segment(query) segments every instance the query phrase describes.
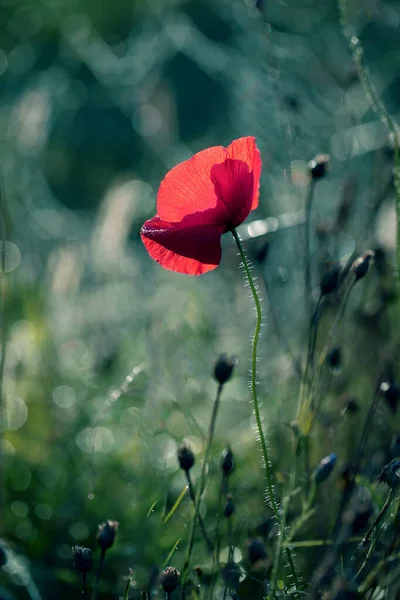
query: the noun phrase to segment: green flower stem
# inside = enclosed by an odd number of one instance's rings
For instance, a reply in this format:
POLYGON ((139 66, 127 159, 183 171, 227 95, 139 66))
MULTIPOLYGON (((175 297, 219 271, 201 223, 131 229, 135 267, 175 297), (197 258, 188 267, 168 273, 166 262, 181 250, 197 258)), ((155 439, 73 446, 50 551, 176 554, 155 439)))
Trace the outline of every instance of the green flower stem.
MULTIPOLYGON (((231 231, 237 245, 243 265, 248 283, 252 294, 256 310, 256 323, 252 346, 251 390, 253 403, 253 407, 257 425, 258 434, 261 445, 266 478, 269 504, 277 523, 279 535, 283 536, 279 506, 277 501, 275 495, 267 442, 263 430, 257 393, 257 350, 262 321, 262 313, 260 300, 257 291, 250 269, 249 263, 246 257, 242 243, 234 227, 231 231)), ((287 547, 285 551, 295 586, 297 591, 299 584, 293 559, 291 549, 287 547)))
POLYGON ((101 551, 99 567, 96 577, 93 589, 92 598, 92 600, 95 600, 97 597, 98 586, 100 581, 104 566, 105 556, 105 551, 102 547, 101 551))
POLYGON ((202 464, 199 482, 199 486, 194 509, 194 515, 190 535, 188 548, 182 575, 181 600, 184 600, 187 580, 193 549, 197 522, 199 517, 199 513, 201 498, 204 491, 205 484, 206 468, 209 460, 209 456, 215 431, 216 420, 218 412, 223 385, 219 383, 218 387, 208 432, 206 447, 202 464))

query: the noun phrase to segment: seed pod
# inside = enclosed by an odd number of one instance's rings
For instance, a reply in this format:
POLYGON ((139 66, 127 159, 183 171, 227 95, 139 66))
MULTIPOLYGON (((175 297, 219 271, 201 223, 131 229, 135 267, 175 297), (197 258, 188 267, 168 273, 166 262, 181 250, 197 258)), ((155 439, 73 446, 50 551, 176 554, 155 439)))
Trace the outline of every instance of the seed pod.
POLYGON ((91 550, 82 546, 77 545, 72 548, 72 552, 74 567, 82 574, 86 574, 91 570, 92 566, 92 554, 91 550))
POLYGON ((224 513, 223 513, 226 518, 230 518, 233 514, 235 510, 235 506, 233 502, 231 494, 229 494, 226 499, 226 501, 224 509, 224 513))
POLYGON ((234 367, 237 362, 236 358, 233 357, 229 358, 225 355, 221 355, 217 361, 214 368, 214 376, 218 383, 221 385, 225 384, 231 377, 233 372, 234 367))
POLYGON ((116 532, 118 529, 119 524, 115 521, 109 520, 99 526, 99 530, 97 536, 97 540, 100 547, 104 552, 109 549, 113 546, 116 532))
POLYGON ((191 449, 184 445, 178 449, 178 458, 179 464, 181 469, 187 472, 192 468, 195 462, 195 458, 194 454, 191 449))
POLYGON ((235 462, 233 453, 230 447, 228 447, 223 451, 221 459, 221 468, 224 474, 228 475, 233 472, 233 471, 235 467, 235 462))
POLYGON ((357 281, 365 277, 368 272, 371 258, 374 256, 374 252, 371 250, 366 251, 361 257, 357 258, 353 263, 351 269, 354 272, 356 280, 357 281))
POLYGON ((161 579, 161 583, 163 590, 167 593, 171 593, 177 588, 179 580, 180 572, 175 568, 170 566, 165 569, 162 574, 161 579))
POLYGON ((324 483, 329 477, 335 465, 337 458, 336 453, 332 453, 321 460, 319 464, 316 468, 313 473, 313 477, 316 484, 324 483))
POLYGON ((309 161, 308 166, 312 179, 319 179, 325 176, 328 168, 330 158, 328 154, 321 153, 316 155, 313 159, 309 161))

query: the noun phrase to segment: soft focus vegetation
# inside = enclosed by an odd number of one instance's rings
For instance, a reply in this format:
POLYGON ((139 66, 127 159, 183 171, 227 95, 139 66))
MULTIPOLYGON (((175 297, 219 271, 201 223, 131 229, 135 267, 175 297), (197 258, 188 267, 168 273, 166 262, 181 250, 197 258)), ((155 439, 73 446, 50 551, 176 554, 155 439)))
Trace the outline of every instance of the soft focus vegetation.
MULTIPOLYGON (((138 235, 143 222, 154 214, 157 188, 166 171, 204 147, 228 144, 234 138, 255 134, 263 159, 260 206, 239 229, 262 293, 264 317, 258 364, 259 393, 278 497, 282 499, 296 565, 304 587, 297 597, 340 599, 338 593, 349 586, 367 598, 395 600, 400 589, 399 524, 396 465, 390 506, 376 527, 386 524, 366 550, 358 546, 388 497, 389 485, 376 479, 383 466, 400 455, 397 399, 399 328, 396 271, 396 205, 393 181, 394 143, 385 124, 373 110, 354 63, 348 39, 357 34, 363 45, 365 62, 376 93, 396 122, 400 89, 399 3, 393 0, 350 1, 344 32, 335 1, 155 0, 84 0, 2 0, 0 9, 1 271, 1 390, 0 537, 8 559, 0 571, 0 600, 81 598, 81 581, 73 567, 71 546, 81 545, 93 549, 94 569, 87 579, 91 587, 101 557, 96 538, 98 525, 111 518, 119 523, 115 544, 107 551, 97 599, 123 598, 131 569, 130 598, 141 598, 153 571, 171 564, 183 570, 193 514, 189 490, 169 519, 165 518, 188 483, 176 457, 179 446, 188 444, 197 458, 190 475, 197 486, 217 384, 213 376, 214 363, 222 352, 238 358, 231 380, 224 385, 200 514, 213 541, 221 498, 220 453, 230 445, 237 465, 228 482, 235 506, 231 529, 227 518, 220 518, 221 565, 234 561, 242 571, 237 597, 243 600, 268 597, 277 540, 276 526, 265 500, 265 482, 248 384, 254 314, 233 240, 225 235, 221 266, 198 279, 165 271, 148 256, 138 235), (346 274, 343 285, 325 297, 313 326, 317 327, 315 365, 321 360, 313 404, 297 412, 310 335, 310 316, 319 298, 321 278, 337 266, 346 274), (343 307, 351 263, 370 248, 375 252, 367 275, 355 284, 343 307), (344 532, 338 524, 350 477, 349 516, 363 506, 367 522, 344 532), (314 488, 309 474, 332 452, 338 457, 332 474, 314 488), (309 162, 319 152, 331 155, 325 177, 312 180, 309 162), (264 542, 268 555, 253 561, 247 549, 252 539, 264 542), (330 556, 335 562, 322 582, 315 573, 330 556), (356 578, 368 550, 368 564, 356 578), (305 272, 311 272, 309 297, 305 272)), ((210 598, 213 564, 197 527, 187 598, 210 598)), ((275 598, 296 597, 285 554, 276 572, 275 598)), ((226 581, 232 597, 232 575, 225 573, 215 583, 214 598, 223 599, 226 581)))

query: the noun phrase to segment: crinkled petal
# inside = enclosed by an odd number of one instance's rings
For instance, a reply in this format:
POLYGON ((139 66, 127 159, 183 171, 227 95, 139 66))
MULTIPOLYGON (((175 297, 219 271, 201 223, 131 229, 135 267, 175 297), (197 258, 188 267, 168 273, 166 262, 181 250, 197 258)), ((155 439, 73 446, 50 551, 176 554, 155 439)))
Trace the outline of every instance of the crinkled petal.
POLYGON ((255 137, 251 136, 247 136, 235 140, 227 147, 227 154, 229 158, 245 162, 253 176, 253 192, 251 206, 251 210, 254 210, 258 205, 260 180, 262 163, 260 153, 257 147, 255 137))
POLYGON ((185 217, 198 213, 201 220, 201 214, 207 211, 202 220, 205 223, 220 223, 226 221, 229 217, 223 204, 219 203, 210 175, 213 165, 222 163, 226 158, 227 149, 221 146, 217 146, 201 151, 188 160, 177 165, 167 173, 160 186, 157 197, 157 215, 164 221, 177 223, 185 217))
POLYGON ((157 217, 145 222, 141 231, 142 240, 150 256, 166 269, 190 275, 200 275, 217 267, 221 259, 221 236, 223 232, 223 227, 218 225, 197 225, 183 226, 179 224, 166 222, 157 217))

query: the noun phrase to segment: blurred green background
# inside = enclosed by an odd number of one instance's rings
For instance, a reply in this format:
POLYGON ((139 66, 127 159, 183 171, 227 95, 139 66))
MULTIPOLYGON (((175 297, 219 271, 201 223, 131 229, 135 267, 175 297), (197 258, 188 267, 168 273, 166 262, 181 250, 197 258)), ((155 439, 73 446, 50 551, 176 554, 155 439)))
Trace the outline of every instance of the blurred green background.
MULTIPOLYGON (((319 151, 331 154, 330 175, 318 184, 313 213, 313 283, 317 294, 320 266, 379 245, 390 263, 396 238, 391 181, 392 159, 386 131, 365 97, 341 30, 336 2, 311 0, 256 2, 240 0, 115 0, 111 3, 88 0, 1 1, 0 13, 0 152, 2 240, 6 240, 6 273, 2 280, 3 432, 1 535, 11 554, 0 574, 0 598, 79 598, 79 580, 72 568, 71 545, 80 544, 95 548, 96 525, 109 518, 120 521, 117 543, 109 554, 99 598, 121 598, 130 567, 139 590, 153 565, 161 566, 176 540, 183 539, 173 560, 181 569, 190 521, 188 497, 166 526, 161 519, 186 484, 177 466, 176 449, 185 440, 197 454, 202 451, 216 386, 211 376, 214 361, 221 352, 235 353, 240 364, 223 394, 209 483, 209 522, 219 487, 218 463, 221 450, 230 443, 239 462, 233 481, 237 506, 235 541, 244 555, 246 539, 265 534, 269 514, 263 503, 263 482, 247 384, 253 312, 231 241, 227 238, 220 268, 198 280, 164 271, 146 254, 138 235, 142 222, 154 215, 157 186, 167 170, 206 146, 225 145, 241 135, 256 135, 263 159, 260 208, 248 221, 290 214, 294 225, 246 243, 262 287, 267 286, 264 333, 260 349, 259 376, 263 411, 280 483, 285 482, 291 462, 292 436, 285 424, 294 419, 299 385, 281 338, 288 340, 296 357, 304 353, 305 313, 302 211, 307 190, 307 162, 319 151), (267 259, 260 263, 260 252, 268 241, 267 259)), ((346 349, 341 372, 326 375, 324 392, 328 401, 313 464, 334 450, 343 466, 351 454, 360 416, 343 418, 344 393, 356 395, 364 405, 383 362, 394 357, 389 313, 377 303, 377 289, 391 287, 390 276, 375 270, 355 296, 339 341, 346 349)), ((400 91, 399 2, 379 1, 349 4, 354 33, 362 39, 375 86, 395 116, 400 91)), ((379 426, 388 447, 398 424, 383 411, 379 426)), ((318 515, 306 535, 323 535, 329 508, 318 515)), ((206 560, 200 545, 196 561, 206 560)), ((310 561, 307 553, 298 557, 300 563, 310 561)), ((249 229, 243 229, 245 239, 254 237, 249 229)))

